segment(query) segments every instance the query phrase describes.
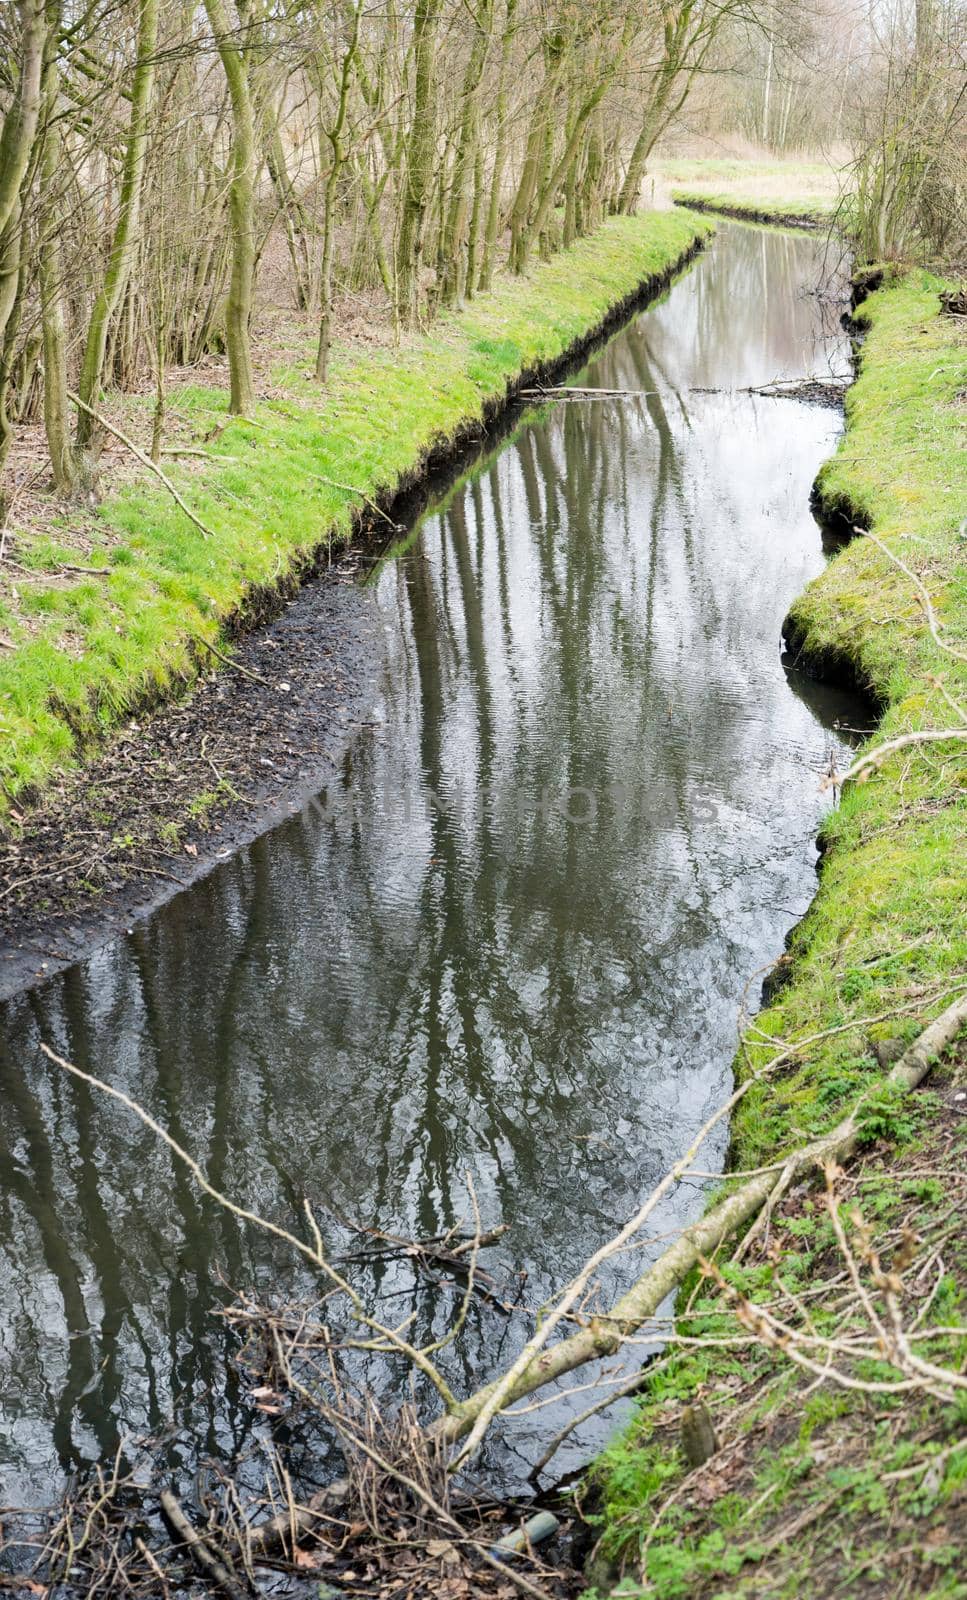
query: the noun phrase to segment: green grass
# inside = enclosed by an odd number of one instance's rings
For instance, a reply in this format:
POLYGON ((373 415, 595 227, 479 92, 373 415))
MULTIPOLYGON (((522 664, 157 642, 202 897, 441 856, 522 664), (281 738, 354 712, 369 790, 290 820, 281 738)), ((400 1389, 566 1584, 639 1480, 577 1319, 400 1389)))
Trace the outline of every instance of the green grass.
POLYGON ((832 217, 837 205, 836 199, 824 197, 807 197, 791 194, 772 197, 739 195, 731 191, 709 192, 703 189, 686 189, 674 188, 671 192, 673 200, 679 205, 731 214, 750 220, 782 221, 789 220, 816 223, 828 222, 832 217))
MULTIPOLYGON (((664 1600, 679 1596, 816 1596, 889 1592, 894 1548, 922 1549, 924 1565, 904 1594, 965 1595, 962 1540, 949 1541, 949 1527, 962 1527, 967 1448, 948 1454, 934 1471, 927 1460, 967 1425, 938 1403, 919 1399, 903 1412, 893 1396, 872 1400, 825 1386, 804 1399, 805 1379, 759 1347, 676 1352, 650 1383, 638 1416, 597 1463, 604 1587, 611 1587, 617 1563, 636 1576, 644 1555, 648 1587, 628 1589, 664 1600), (708 1401, 721 1431, 740 1400, 744 1444, 715 1493, 672 1500, 655 1528, 655 1512, 685 1479, 678 1435, 682 1406, 699 1396, 708 1401), (923 1460, 928 1471, 906 1476, 906 1467, 923 1460)), ((741 1080, 775 1053, 775 1040, 803 1041, 778 1079, 756 1082, 735 1112, 731 1160, 737 1169, 768 1163, 858 1105, 882 1178, 863 1194, 864 1213, 896 1236, 911 1203, 923 1205, 917 1227, 950 1225, 950 1185, 929 1174, 947 1158, 961 1175, 967 1146, 962 1117, 953 1118, 958 1148, 948 1145, 950 1114, 930 1092, 909 1100, 883 1094, 873 1041, 913 1036, 967 981, 967 743, 953 742, 898 751, 866 783, 851 785, 825 827, 826 852, 818 895, 791 942, 790 981, 747 1034, 735 1068, 741 1080)), ((961 324, 938 313, 939 280, 913 271, 876 292, 861 309, 867 332, 858 380, 847 397, 847 435, 820 476, 826 504, 863 520, 927 585, 946 640, 967 656, 967 338, 961 324)), ((794 606, 794 625, 808 653, 848 666, 886 708, 874 744, 922 727, 948 728, 963 721, 944 696, 967 702, 967 667, 933 643, 910 582, 871 541, 859 537, 833 558, 794 606)), ((750 1298, 774 1295, 777 1263, 794 1293, 811 1290, 831 1237, 823 1205, 807 1195, 773 1225, 774 1252, 726 1273, 750 1298)), ((967 1258, 962 1233, 943 1255, 949 1273, 929 1315, 937 1324, 966 1321, 967 1258)), ((693 1281, 679 1298, 698 1292, 679 1330, 720 1338, 743 1332, 720 1297, 693 1281)), ((835 1297, 809 1301, 816 1328, 836 1335, 842 1310, 835 1297)), ((935 1360, 962 1369, 964 1338, 937 1342, 935 1360)))
MULTIPOLYGON (((943 1403, 924 1393, 864 1395, 829 1384, 819 1388, 782 1356, 747 1342, 728 1349, 720 1343, 743 1333, 714 1290, 695 1283, 678 1329, 685 1338, 719 1342, 666 1355, 631 1423, 599 1459, 593 1476, 601 1498, 592 1517, 602 1544, 589 1574, 598 1592, 609 1592, 622 1569, 627 1593, 659 1600, 761 1600, 762 1596, 826 1600, 827 1595, 962 1595, 964 1482, 967 1477, 967 1404, 943 1403), (679 1447, 680 1417, 686 1404, 707 1403, 722 1449, 685 1493, 686 1468, 679 1447), (896 1558, 901 1550, 906 1558, 902 1584, 896 1558), (878 1586, 892 1575, 897 1588, 878 1586)), ((780 1209, 773 1221, 773 1247, 766 1259, 726 1268, 726 1278, 754 1304, 777 1303, 793 1321, 792 1298, 808 1297, 811 1334, 839 1339, 863 1324, 861 1313, 844 1329, 841 1267, 831 1224, 821 1200, 810 1197, 780 1209), (824 1278, 831 1288, 817 1296, 817 1281, 824 1278)), ((897 1238, 913 1218, 926 1256, 934 1240, 951 1235, 950 1185, 902 1179, 902 1172, 945 1159, 962 1181, 967 1135, 961 1115, 943 1117, 925 1095, 901 1143, 867 1166, 855 1197, 877 1241, 897 1238)), ((967 1249, 960 1233, 943 1247, 945 1271, 921 1326, 939 1331, 920 1345, 920 1354, 956 1373, 967 1355, 967 1249)), ((854 1376, 880 1381, 898 1376, 885 1362, 855 1363, 854 1376)), ((908 1322, 923 1304, 906 1298, 908 1322)))
MULTIPOLYGON (((18 796, 39 793, 65 765, 75 762, 133 707, 181 687, 194 676, 194 640, 214 640, 254 587, 281 581, 327 540, 344 540, 360 500, 394 488, 434 444, 480 414, 526 366, 558 357, 646 279, 667 271, 708 228, 693 217, 664 213, 609 221, 598 232, 517 280, 505 280, 462 313, 441 316, 426 337, 412 338, 395 351, 333 351, 330 384, 323 395, 302 371, 312 356, 276 375, 282 398, 264 401, 251 421, 227 420, 225 392, 199 386, 177 391, 177 405, 202 437, 222 422, 228 425, 207 447, 214 458, 202 467, 172 466, 170 476, 213 537, 205 539, 154 480, 140 481, 104 502, 94 519, 94 550, 89 565, 110 565, 109 576, 18 583, 19 607, 0 607, 0 623, 15 649, 0 653, 0 816, 18 796)), ((54 534, 32 540, 18 534, 18 559, 39 572, 73 556, 54 534)), ((145 432, 146 418, 132 401, 132 412, 145 432)))
POLYGON ((792 217, 808 221, 827 222, 837 207, 840 184, 839 174, 827 164, 819 161, 665 158, 652 161, 649 170, 679 205, 699 205, 726 212, 735 211, 751 218, 766 219, 792 217))
MULTIPOLYGON (((890 1011, 946 991, 967 973, 967 917, 964 913, 967 852, 967 743, 955 742, 898 751, 865 783, 850 786, 824 827, 826 851, 818 895, 791 942, 794 981, 756 1023, 766 1036, 787 1038, 890 1011)), ((868 330, 858 379, 847 397, 848 430, 841 448, 820 473, 820 489, 828 506, 852 509, 928 586, 946 640, 967 656, 967 546, 960 528, 967 506, 967 410, 957 396, 967 385, 967 341, 957 321, 939 314, 940 280, 917 271, 870 297, 862 311, 868 330)), ((946 728, 963 722, 946 698, 967 702, 967 664, 939 650, 929 634, 911 582, 872 541, 859 538, 836 556, 793 606, 792 620, 807 652, 840 659, 887 705, 875 743, 921 728, 946 728)), ((823 1042, 779 1085, 753 1087, 743 1104, 734 1128, 736 1161, 745 1166, 826 1125, 877 1069, 865 1038, 908 1034, 917 1028, 916 1016, 896 1017, 823 1042)), ((749 1042, 746 1060, 754 1065, 770 1047, 749 1042)))

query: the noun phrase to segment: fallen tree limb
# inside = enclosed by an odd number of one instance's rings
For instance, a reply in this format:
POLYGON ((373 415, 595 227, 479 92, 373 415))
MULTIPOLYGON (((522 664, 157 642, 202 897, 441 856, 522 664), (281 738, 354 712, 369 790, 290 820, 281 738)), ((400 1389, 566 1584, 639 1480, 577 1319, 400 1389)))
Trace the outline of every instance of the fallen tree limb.
POLYGON ((214 537, 212 532, 190 509, 166 473, 123 431, 72 391, 68 390, 67 394, 72 403, 95 420, 101 426, 127 447, 144 466, 157 476, 183 512, 205 538, 214 537))
POLYGON ((538 386, 520 389, 518 393, 520 397, 546 400, 576 398, 583 399, 639 398, 657 396, 660 392, 636 389, 615 389, 566 385, 559 385, 546 388, 538 386))
MULTIPOLYGON (((274 1516, 244 1529, 245 1554, 252 1560, 275 1551, 294 1535, 297 1540, 317 1528, 320 1523, 331 1522, 345 1507, 350 1495, 351 1486, 348 1479, 341 1477, 317 1492, 304 1504, 285 1509, 274 1516)), ((241 1540, 237 1548, 241 1554, 241 1540)))
POLYGON ((967 727, 961 728, 931 729, 917 730, 903 734, 876 747, 857 758, 845 773, 825 778, 823 787, 835 785, 839 787, 862 778, 871 771, 878 770, 888 756, 902 749, 931 743, 957 741, 967 739, 967 727))
POLYGON ((184 1512, 173 1492, 169 1488, 161 1491, 160 1500, 161 1508, 167 1521, 178 1539, 185 1544, 199 1569, 217 1585, 232 1600, 246 1600, 246 1590, 195 1527, 184 1512))
POLYGON ((870 530, 855 524, 852 532, 869 540, 909 579, 914 586, 932 637, 938 648, 961 662, 967 663, 967 653, 958 650, 941 636, 939 623, 929 594, 926 587, 914 571, 883 541, 870 530))
POLYGON ((270 689, 274 689, 275 685, 263 676, 251 670, 232 658, 226 655, 213 643, 199 634, 191 634, 194 639, 226 665, 232 668, 248 678, 261 684, 270 689))
MULTIPOLYGON (((805 1171, 832 1159, 840 1163, 854 1154, 862 1134, 858 1107, 827 1135, 792 1152, 781 1169, 764 1172, 741 1185, 681 1235, 614 1305, 608 1314, 593 1317, 587 1326, 546 1349, 532 1350, 525 1363, 518 1361, 507 1375, 486 1385, 432 1425, 430 1432, 436 1440, 455 1444, 467 1435, 480 1435, 479 1420, 588 1362, 612 1354, 650 1318, 702 1257, 707 1257, 758 1212, 780 1180, 792 1181, 805 1171)), ((961 996, 928 1025, 888 1074, 884 1082, 905 1092, 914 1088, 925 1078, 935 1058, 967 1024, 967 998, 961 996)), ((466 1459, 466 1447, 456 1459, 466 1459)))

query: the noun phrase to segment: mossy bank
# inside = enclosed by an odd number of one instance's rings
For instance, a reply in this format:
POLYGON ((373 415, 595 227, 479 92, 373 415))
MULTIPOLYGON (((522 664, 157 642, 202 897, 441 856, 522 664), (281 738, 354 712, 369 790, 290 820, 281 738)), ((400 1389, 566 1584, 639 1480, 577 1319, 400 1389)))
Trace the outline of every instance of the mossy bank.
POLYGON ((764 199, 748 200, 737 199, 726 193, 719 195, 676 189, 671 192, 675 204, 701 214, 719 215, 730 219, 771 226, 813 229, 829 226, 833 216, 833 205, 827 201, 804 202, 793 199, 768 200, 764 199))
MULTIPOLYGON (((729 1289, 696 1277, 679 1298, 679 1333, 700 1346, 673 1348, 654 1372, 635 1420, 598 1466, 600 1552, 593 1578, 606 1589, 623 1573, 630 1592, 657 1596, 964 1595, 966 1446, 961 1373, 967 1351, 967 1251, 963 1226, 967 1046, 962 1043, 909 1102, 881 1093, 884 1063, 967 983, 967 746, 963 737, 900 744, 847 789, 825 827, 819 891, 784 960, 786 980, 743 1040, 736 1073, 743 1081, 776 1053, 776 1041, 799 1041, 780 1073, 754 1081, 734 1118, 732 1164, 736 1172, 771 1162, 861 1105, 869 1152, 824 1195, 822 1186, 800 1185, 779 1205, 738 1263, 721 1263, 729 1289), (850 1357, 871 1327, 832 1225, 836 1211, 873 1310, 887 1315, 872 1278, 871 1248, 899 1272, 899 1307, 922 1359, 956 1376, 949 1385, 911 1382, 886 1360, 850 1357), (680 1448, 683 1407, 697 1400, 708 1407, 720 1447, 704 1466, 689 1471, 680 1448), (812 1372, 756 1337, 752 1307, 765 1307, 811 1342, 794 1347, 817 1364, 812 1372), (822 1376, 824 1361, 847 1379, 822 1376)), ((799 664, 861 682, 884 710, 871 748, 926 730, 963 734, 967 724, 967 333, 963 321, 940 313, 940 280, 917 270, 886 282, 859 309, 865 336, 841 447, 819 477, 819 499, 846 527, 865 526, 880 543, 858 534, 797 601, 786 628, 799 664), (930 633, 914 579, 929 593, 940 643, 930 633)))
MULTIPOLYGON (((653 213, 611 220, 593 235, 518 279, 505 279, 464 311, 440 316, 427 335, 406 340, 395 350, 334 350, 325 392, 312 381, 309 339, 303 361, 280 369, 249 420, 230 418, 225 391, 197 384, 178 389, 177 411, 190 422, 204 455, 170 468, 170 476, 206 535, 148 473, 105 501, 85 528, 88 557, 79 564, 68 511, 61 532, 17 536, 16 606, 0 596, 0 819, 43 792, 60 770, 81 760, 131 709, 185 687, 195 676, 203 645, 240 621, 266 591, 285 587, 351 534, 362 508, 384 506, 503 406, 521 383, 582 351, 612 320, 665 283, 711 230, 681 213, 653 213)), ((133 401, 129 431, 147 433, 149 400, 133 401)))

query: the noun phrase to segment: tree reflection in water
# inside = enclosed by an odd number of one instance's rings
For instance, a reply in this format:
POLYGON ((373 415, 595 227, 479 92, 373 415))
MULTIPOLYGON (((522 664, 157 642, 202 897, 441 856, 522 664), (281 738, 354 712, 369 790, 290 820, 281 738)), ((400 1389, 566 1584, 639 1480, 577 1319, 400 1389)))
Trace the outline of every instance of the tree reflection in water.
MULTIPOLYGON (((820 539, 806 507, 811 479, 838 432, 835 417, 788 401, 692 391, 814 371, 844 351, 800 286, 818 276, 813 240, 727 227, 712 253, 592 361, 581 382, 650 391, 645 399, 548 406, 447 495, 370 584, 384 627, 385 657, 376 723, 358 736, 330 793, 164 908, 130 937, 6 1007, 1 1037, 0 1335, 5 1371, 0 1469, 7 1502, 49 1493, 61 1473, 173 1415, 185 1431, 174 1453, 236 1452, 259 1431, 226 1361, 213 1268, 233 1284, 298 1288, 297 1268, 203 1200, 147 1132, 81 1084, 52 1076, 36 1048, 40 1037, 142 1101, 202 1161, 213 1183, 273 1217, 292 1217, 305 1194, 343 1216, 426 1236, 450 1225, 465 1208, 464 1172, 472 1169, 486 1224, 510 1223, 495 1269, 535 1304, 632 1210, 727 1087, 739 1003, 752 974, 773 956, 812 893, 815 833, 836 697, 793 693, 779 664, 778 637, 786 605, 821 564, 820 539)), ((454 1388, 474 1387, 510 1355, 524 1327, 478 1303, 450 1360, 454 1388)), ((422 1330, 444 1327, 452 1302, 389 1265, 368 1284, 401 1319, 413 1302, 422 1330)), ((702 1206, 701 1185, 684 1183, 654 1221, 660 1235, 702 1206)), ((640 1255, 612 1267, 616 1278, 640 1271, 640 1255)), ((546 1411, 528 1422, 546 1435, 555 1419, 546 1411)))

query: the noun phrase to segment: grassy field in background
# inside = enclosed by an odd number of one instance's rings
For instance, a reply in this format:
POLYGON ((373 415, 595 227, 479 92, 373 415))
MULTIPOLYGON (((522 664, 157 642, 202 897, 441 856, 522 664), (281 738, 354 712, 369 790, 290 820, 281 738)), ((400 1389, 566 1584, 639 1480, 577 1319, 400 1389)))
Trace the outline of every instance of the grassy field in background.
MULTIPOLYGON (((206 459, 167 468, 187 504, 212 535, 206 537, 147 472, 107 499, 95 514, 65 512, 65 522, 39 535, 17 532, 17 579, 0 592, 0 818, 20 796, 37 792, 132 708, 193 678, 197 640, 213 641, 255 586, 278 583, 326 541, 346 538, 355 508, 394 487, 418 466, 429 448, 482 415, 486 402, 501 398, 522 369, 559 357, 647 279, 665 274, 709 228, 694 217, 668 212, 612 219, 593 235, 518 279, 505 278, 461 313, 441 315, 426 336, 405 340, 399 349, 333 350, 329 387, 322 393, 310 378, 313 351, 308 335, 303 361, 286 365, 251 421, 228 418, 225 390, 197 385, 177 390, 177 409, 207 453, 206 459), (85 552, 79 559, 76 534, 82 520, 85 552)), ((150 430, 150 397, 130 399, 124 428, 144 442, 150 430)))
MULTIPOLYGON (((604 1554, 645 1578, 655 1599, 757 1596, 963 1596, 967 1407, 926 1395, 844 1389, 818 1380, 755 1341, 712 1286, 694 1279, 680 1298, 679 1333, 714 1346, 674 1352, 659 1366, 634 1423, 605 1455, 599 1469, 604 1554), (678 1441, 683 1406, 700 1400, 709 1406, 723 1450, 689 1478, 678 1441)), ((967 1243, 958 1220, 966 1201, 967 1129, 962 1107, 967 1052, 906 1101, 883 1092, 884 1062, 967 985, 967 742, 954 740, 895 751, 864 782, 851 784, 824 826, 825 854, 818 895, 792 937, 790 981, 746 1035, 735 1069, 741 1082, 775 1054, 778 1041, 801 1041, 779 1076, 755 1081, 734 1115, 732 1157, 736 1170, 772 1163, 860 1104, 871 1145, 857 1172, 842 1179, 846 1199, 860 1204, 889 1263, 902 1239, 916 1240, 903 1314, 949 1330, 918 1345, 921 1355, 957 1373, 967 1357, 967 1243)), ((847 398, 848 433, 819 479, 826 504, 860 520, 916 575, 932 597, 946 651, 931 638, 913 583, 876 544, 859 536, 834 558, 793 607, 793 636, 812 659, 846 667, 886 705, 874 745, 919 729, 967 728, 967 336, 962 321, 939 314, 940 281, 916 270, 875 292, 859 313, 868 328, 859 377, 847 398)), ((721 1263, 733 1290, 796 1321, 806 1296, 812 1334, 842 1339, 857 1326, 820 1180, 818 1190, 802 1184, 776 1211, 767 1234, 740 1266, 721 1263)), ((859 1382, 891 1382, 898 1374, 886 1362, 859 1362, 859 1382)))
POLYGON ((733 209, 766 219, 788 217, 823 221, 832 216, 838 203, 841 179, 832 166, 819 161, 763 160, 732 158, 708 158, 655 158, 649 165, 649 177, 655 178, 656 190, 683 204, 691 200, 718 209, 733 209))

